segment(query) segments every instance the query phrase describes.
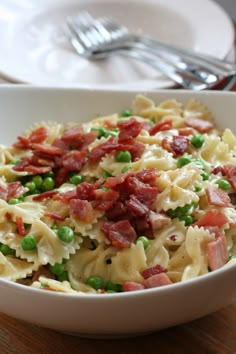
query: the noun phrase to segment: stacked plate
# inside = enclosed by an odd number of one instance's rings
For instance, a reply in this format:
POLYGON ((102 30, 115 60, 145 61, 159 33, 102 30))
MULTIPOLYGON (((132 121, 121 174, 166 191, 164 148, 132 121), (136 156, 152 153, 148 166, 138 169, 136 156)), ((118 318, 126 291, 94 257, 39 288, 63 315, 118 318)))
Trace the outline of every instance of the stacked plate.
POLYGON ((20 6, 18 0, 1 0, 0 9, 0 73, 5 77, 13 81, 40 85, 59 86, 78 86, 83 88, 136 89, 142 90, 173 87, 173 83, 166 78, 160 73, 142 63, 115 55, 104 61, 98 61, 92 62, 78 56, 70 46, 63 34, 63 26, 67 16, 85 10, 96 16, 111 15, 133 30, 153 37, 165 42, 207 54, 234 62, 234 30, 232 21, 222 8, 211 0, 200 0, 196 2, 185 0, 138 0, 117 0, 113 1, 105 0, 78 1, 72 0, 43 0, 39 2, 35 0, 22 0, 20 6))

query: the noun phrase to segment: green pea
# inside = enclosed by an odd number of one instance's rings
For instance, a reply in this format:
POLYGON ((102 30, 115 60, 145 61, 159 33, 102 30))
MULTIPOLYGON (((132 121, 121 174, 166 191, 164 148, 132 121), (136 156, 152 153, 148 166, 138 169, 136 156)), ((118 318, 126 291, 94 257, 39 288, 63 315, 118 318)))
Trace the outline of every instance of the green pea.
POLYGON ((27 187, 31 193, 35 193, 34 192, 36 188, 36 186, 34 182, 32 181, 30 181, 25 184, 26 189, 27 187))
POLYGON ((196 148, 200 148, 204 143, 205 141, 204 136, 198 133, 197 133, 194 135, 193 136, 190 141, 192 145, 196 148))
POLYGON ((209 175, 205 172, 204 171, 201 175, 201 176, 203 180, 204 181, 209 179, 209 175))
POLYGON ((3 255, 7 256, 8 255, 13 255, 15 254, 15 250, 11 249, 8 245, 2 244, 0 244, 0 251, 3 255))
POLYGON ((145 236, 139 236, 136 241, 137 242, 142 242, 144 249, 145 250, 149 247, 150 243, 149 239, 145 236))
POLYGON ((110 280, 108 280, 105 285, 105 288, 106 292, 122 292, 122 289, 123 291, 122 285, 114 283, 110 280))
POLYGON ((8 200, 8 204, 12 205, 17 204, 22 202, 17 198, 12 198, 8 200))
POLYGON ((33 250, 37 248, 37 242, 33 234, 28 234, 23 238, 22 238, 21 242, 21 246, 24 251, 29 251, 33 250))
POLYGON ((70 227, 66 226, 61 226, 58 230, 58 238, 62 241, 66 243, 69 243, 73 241, 74 239, 74 233, 72 229, 70 227))
POLYGON ((188 226, 192 224, 193 223, 193 219, 191 215, 183 215, 179 217, 180 222, 181 221, 184 221, 185 222, 185 226, 188 226))
POLYGON ((195 192, 200 192, 202 189, 202 187, 200 186, 196 186, 195 188, 195 192))
POLYGON ((47 177, 45 178, 44 178, 41 188, 43 188, 41 189, 45 191, 49 191, 53 189, 54 189, 55 185, 55 182, 53 178, 51 177, 47 177))
POLYGON ((220 189, 224 190, 228 190, 231 189, 231 184, 225 179, 219 179, 217 182, 218 185, 220 189))
POLYGON ((129 110, 123 110, 121 113, 121 117, 128 117, 132 115, 131 111, 129 110))
POLYGON ((65 281, 69 281, 68 272, 66 271, 62 272, 61 274, 57 275, 57 280, 62 282, 65 281))
POLYGON ((108 177, 112 177, 112 174, 110 172, 106 171, 104 171, 102 176, 103 176, 104 179, 107 179, 108 177))
POLYGON ((16 165, 20 163, 22 161, 20 160, 12 160, 8 163, 11 165, 16 165))
POLYGON ((45 175, 44 173, 44 178, 50 177, 54 177, 54 172, 52 171, 47 172, 45 175))
POLYGON ((69 180, 71 184, 77 185, 81 183, 82 181, 83 183, 83 177, 79 174, 75 174, 69 179, 71 180, 69 180))
POLYGON ((131 165, 127 164, 129 165, 126 165, 122 168, 121 173, 124 173, 131 169, 131 165))
POLYGON ((180 168, 190 163, 191 163, 191 159, 190 158, 186 156, 184 156, 180 157, 177 161, 177 167, 180 168))
POLYGON ((109 190, 109 188, 105 186, 102 186, 99 188, 105 191, 109 190))
POLYGON ((95 276, 91 276, 86 280, 86 284, 90 286, 96 290, 101 289, 102 289, 103 283, 103 281, 101 277, 99 276, 93 275, 95 276))
POLYGON ((99 127, 94 127, 90 129, 92 130, 90 131, 97 131, 98 133, 98 138, 105 137, 107 137, 107 130, 105 128, 99 127))
POLYGON ((58 226, 56 221, 55 220, 51 226, 51 229, 54 230, 58 230, 58 226))
POLYGON ((230 255, 228 260, 236 259, 236 254, 232 254, 230 255))
POLYGON ((167 215, 172 219, 177 217, 177 214, 178 210, 174 209, 170 209, 167 211, 167 215))
POLYGON ((39 189, 41 188, 43 182, 43 178, 39 175, 37 175, 32 178, 32 182, 34 183, 36 188, 39 189))
POLYGON ((191 209, 192 205, 190 204, 186 204, 185 206, 181 207, 179 207, 179 210, 180 214, 187 214, 190 209, 191 209))
POLYGON ((62 274, 65 270, 64 268, 64 264, 60 263, 55 263, 54 265, 50 265, 49 268, 52 273, 58 276, 62 274))
POLYGON ((122 150, 118 152, 116 156, 117 163, 118 162, 130 162, 132 160, 132 156, 130 152, 126 150, 122 150))

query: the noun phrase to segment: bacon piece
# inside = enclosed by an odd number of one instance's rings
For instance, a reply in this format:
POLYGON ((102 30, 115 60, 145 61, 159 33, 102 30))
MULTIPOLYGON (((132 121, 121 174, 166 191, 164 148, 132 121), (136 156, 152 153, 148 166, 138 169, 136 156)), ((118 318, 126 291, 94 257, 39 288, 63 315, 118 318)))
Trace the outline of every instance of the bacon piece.
POLYGON ((30 160, 24 159, 26 160, 23 160, 13 167, 13 170, 18 171, 23 171, 28 172, 31 174, 43 174, 51 171, 51 166, 36 166, 32 164, 31 165, 31 160, 30 160))
POLYGON ((161 142, 161 144, 162 148, 173 154, 175 157, 174 152, 171 146, 171 141, 169 137, 164 137, 161 142))
POLYGON ((225 174, 233 189, 236 191, 236 166, 231 164, 226 164, 228 165, 224 165, 224 170, 225 174))
POLYGON ((220 228, 228 222, 228 220, 226 216, 218 210, 216 209, 212 209, 208 211, 193 225, 197 225, 199 227, 204 226, 202 227, 209 226, 217 226, 220 228))
POLYGON ((113 246, 123 248, 127 248, 131 246, 131 245, 135 240, 137 236, 135 231, 128 220, 123 220, 112 224, 109 228, 108 232, 108 236, 107 236, 113 246))
POLYGON ((22 217, 18 216, 16 216, 16 223, 18 232, 21 236, 25 236, 26 235, 26 231, 24 225, 22 217))
POLYGON ((136 217, 140 217, 145 215, 149 212, 149 208, 146 205, 139 201, 139 200, 135 195, 131 195, 129 200, 126 203, 126 205, 128 209, 132 214, 132 215, 136 217))
POLYGON ((142 271, 141 274, 142 275, 144 279, 147 279, 151 277, 156 274, 165 273, 167 272, 167 269, 163 267, 159 264, 156 265, 152 267, 150 267, 142 271))
POLYGON ((127 208, 122 202, 118 201, 117 202, 113 204, 112 208, 106 211, 106 216, 109 220, 116 221, 123 219, 126 217, 127 219, 127 208))
POLYGON ((152 187, 147 184, 145 184, 141 182, 135 177, 130 176, 126 179, 125 184, 125 188, 130 192, 128 193, 133 194, 142 202, 148 207, 152 205, 156 198, 158 193, 158 189, 156 187, 152 187))
POLYGON ((133 219, 132 221, 132 225, 134 225, 134 227, 138 235, 143 234, 145 234, 145 236, 151 239, 153 239, 153 235, 150 229, 150 225, 148 217, 148 215, 143 215, 145 216, 140 216, 133 219))
POLYGON ((39 277, 41 276, 45 276, 47 278, 51 279, 55 279, 56 277, 55 275, 50 272, 52 271, 50 271, 48 266, 40 266, 37 271, 35 271, 32 278, 32 282, 37 281, 38 281, 39 277))
POLYGON ((135 161, 141 157, 145 149, 145 145, 143 143, 134 141, 130 144, 120 145, 122 146, 117 149, 120 150, 127 150, 131 153, 132 157, 132 161, 135 161))
POLYGON ((162 286, 172 284, 172 281, 171 281, 166 273, 162 272, 163 273, 156 274, 144 280, 143 284, 145 288, 150 288, 162 286))
POLYGON ((149 218, 152 229, 154 231, 158 230, 164 226, 170 224, 171 220, 169 217, 164 214, 160 213, 155 213, 157 212, 150 211, 149 214, 149 218))
POLYGON ((85 200, 76 199, 72 199, 71 201, 70 199, 70 215, 74 216, 75 217, 84 222, 89 223, 94 219, 94 211, 92 205, 89 201, 85 200))
POLYGON ((60 148, 55 146, 37 143, 33 143, 32 145, 32 149, 46 154, 46 156, 49 155, 61 155, 63 152, 64 151, 60 148))
POLYGON ((165 120, 164 120, 158 123, 149 130, 149 133, 151 136, 156 134, 157 132, 161 131, 170 130, 172 128, 173 124, 172 125, 172 120, 168 119, 167 119, 165 120))
POLYGON ((57 194, 58 192, 55 190, 50 190, 52 191, 47 191, 37 195, 33 196, 33 201, 39 201, 39 202, 43 201, 43 200, 51 197, 57 194))
POLYGON ((117 186, 118 185, 123 184, 126 179, 127 178, 132 175, 132 171, 127 171, 127 172, 120 174, 114 177, 109 177, 107 178, 105 183, 104 184, 105 187, 109 188, 113 188, 117 186))
POLYGON ((75 140, 76 139, 81 139, 83 137, 84 133, 83 129, 81 125, 76 126, 70 127, 65 129, 61 138, 61 140, 67 142, 67 143, 75 140))
POLYGON ((68 170, 69 171, 74 171, 79 172, 82 168, 84 165, 86 161, 86 152, 84 151, 77 151, 73 150, 75 151, 70 151, 65 153, 62 158, 62 166, 68 170))
POLYGON ((31 148, 31 144, 29 139, 25 137, 21 136, 18 136, 17 139, 18 141, 13 145, 15 148, 22 149, 29 149, 31 148))
POLYGON ((185 151, 186 152, 189 146, 189 142, 188 138, 187 138, 183 136, 173 136, 172 139, 172 143, 171 141, 170 146, 174 153, 174 156, 182 155, 185 151))
POLYGON ((179 128, 178 130, 178 134, 181 136, 185 136, 194 135, 194 131, 193 128, 189 127, 184 127, 186 128, 179 128))
POLYGON ((214 126, 212 122, 196 117, 188 117, 184 119, 184 122, 186 125, 195 129, 199 132, 202 133, 206 133, 212 130, 214 126))
POLYGON ((216 166, 212 171, 212 173, 216 175, 216 174, 220 174, 219 173, 223 176, 225 175, 224 167, 222 166, 216 166))
POLYGON ((226 191, 223 190, 212 186, 208 186, 210 187, 206 188, 206 193, 208 200, 209 204, 216 206, 225 207, 232 207, 231 199, 230 198, 226 191))
POLYGON ((91 163, 99 161, 106 153, 109 153, 118 149, 122 150, 122 145, 118 143, 116 139, 113 137, 111 137, 105 142, 96 146, 91 150, 89 158, 89 162, 91 162, 91 163))
POLYGON ((69 171, 64 167, 59 168, 56 172, 55 179, 55 183, 57 187, 59 187, 65 182, 66 182, 68 175, 69 171))
POLYGON ((119 197, 119 193, 115 191, 110 189, 105 191, 101 189, 96 189, 94 192, 94 194, 95 200, 91 202, 94 208, 99 210, 106 211, 113 207, 113 206, 118 199, 119 197))
POLYGON ((122 287, 125 292, 130 291, 135 291, 144 289, 144 285, 139 283, 130 281, 127 281, 122 284, 122 287))
POLYGON ((120 130, 118 138, 118 142, 121 143, 129 142, 129 141, 138 136, 138 135, 142 129, 143 125, 143 124, 139 122, 133 117, 130 118, 130 119, 123 121, 117 124, 117 125, 120 130))
POLYGON ((146 184, 148 184, 152 186, 155 186, 156 182, 157 179, 160 175, 159 171, 155 168, 152 168, 148 169, 144 169, 140 171, 138 171, 135 175, 136 178, 140 181, 146 184))
POLYGON ((8 197, 8 191, 7 187, 6 187, 2 185, 0 185, 0 199, 6 201, 7 201, 8 197))
POLYGON ((208 263, 212 271, 222 267, 227 261, 228 259, 228 255, 227 244, 226 239, 224 235, 219 235, 221 236, 216 237, 216 240, 212 241, 207 244, 207 249, 208 263))
POLYGON ((57 221, 64 221, 64 217, 61 216, 53 212, 45 212, 44 216, 45 216, 57 221))
POLYGON ((70 191, 60 193, 55 195, 53 198, 53 200, 59 200, 66 203, 70 203, 68 202, 72 199, 76 199, 77 198, 77 194, 75 189, 71 190, 68 190, 70 191))
POLYGON ((29 141, 32 143, 40 143, 44 141, 49 135, 49 134, 48 130, 44 127, 40 127, 32 131, 29 137, 29 141))
POLYGON ((95 196, 94 192, 95 188, 94 185, 91 184, 86 182, 83 182, 78 185, 77 185, 76 189, 76 193, 77 197, 78 198, 82 200, 90 200, 88 201, 94 200, 95 196))

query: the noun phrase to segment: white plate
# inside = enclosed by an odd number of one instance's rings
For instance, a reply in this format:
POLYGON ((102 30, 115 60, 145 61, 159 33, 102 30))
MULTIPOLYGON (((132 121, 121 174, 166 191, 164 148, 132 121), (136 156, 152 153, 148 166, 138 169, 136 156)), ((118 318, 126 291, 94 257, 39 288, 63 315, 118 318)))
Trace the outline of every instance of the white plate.
POLYGON ((164 42, 170 43, 222 58, 226 56, 232 47, 234 38, 234 32, 231 20, 221 7, 210 0, 200 0, 196 2, 185 0, 138 0, 119 0, 115 1, 103 0, 66 0, 43 0, 39 2, 35 0, 22 0, 19 5, 18 0, 1 0, 0 9, 0 72, 9 78, 22 82, 43 85, 55 85, 106 88, 133 88, 140 89, 163 88, 171 87, 173 83, 154 70, 139 62, 116 56, 100 62, 90 62, 78 56, 67 42, 62 32, 62 25, 65 21, 67 16, 86 10, 97 16, 106 15, 112 15, 133 30, 147 34, 164 42))

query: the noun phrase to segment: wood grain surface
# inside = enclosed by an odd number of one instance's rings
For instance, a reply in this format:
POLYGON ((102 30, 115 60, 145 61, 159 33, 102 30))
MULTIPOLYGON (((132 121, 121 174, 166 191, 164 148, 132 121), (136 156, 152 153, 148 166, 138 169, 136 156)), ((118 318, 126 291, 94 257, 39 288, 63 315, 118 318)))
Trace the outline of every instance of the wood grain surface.
MULTIPOLYGON (((129 338, 109 339, 90 339, 73 336, 43 328, 0 314, 0 354, 106 354, 193 354, 236 354, 236 297, 235 302, 231 305, 223 309, 205 317, 186 324, 171 328, 147 335, 143 336, 129 338)), ((6 80, 0 78, 0 83, 5 83, 6 80)), ((236 91, 236 84, 232 90, 236 91)))

